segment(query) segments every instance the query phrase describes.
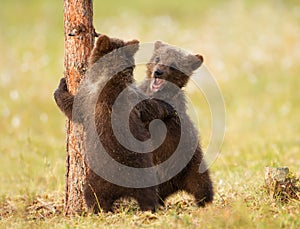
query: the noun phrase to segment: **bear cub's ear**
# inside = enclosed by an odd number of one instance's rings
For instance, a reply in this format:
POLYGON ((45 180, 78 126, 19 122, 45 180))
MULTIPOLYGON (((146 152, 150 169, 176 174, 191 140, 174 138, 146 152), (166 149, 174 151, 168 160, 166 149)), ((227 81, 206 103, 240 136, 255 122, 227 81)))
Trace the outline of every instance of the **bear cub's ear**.
POLYGON ((89 59, 89 66, 90 66, 95 63, 104 55, 110 52, 111 44, 110 38, 105 35, 100 35, 102 36, 99 36, 96 42, 96 44, 92 51, 91 55, 89 59))
POLYGON ((104 35, 100 35, 98 39, 97 38, 96 47, 97 49, 102 52, 106 52, 110 51, 110 38, 108 36, 104 35))
POLYGON ((161 41, 156 41, 154 44, 154 50, 156 50, 162 47, 163 46, 167 45, 165 44, 161 41))
POLYGON ((188 61, 188 62, 190 65, 193 71, 199 68, 202 64, 204 60, 203 61, 203 56, 202 56, 198 54, 194 55, 190 55, 187 57, 188 61))
POLYGON ((129 57, 133 57, 136 52, 138 51, 139 47, 139 41, 137 40, 131 40, 133 41, 129 41, 125 43, 125 47, 126 45, 125 49, 126 55, 129 57))

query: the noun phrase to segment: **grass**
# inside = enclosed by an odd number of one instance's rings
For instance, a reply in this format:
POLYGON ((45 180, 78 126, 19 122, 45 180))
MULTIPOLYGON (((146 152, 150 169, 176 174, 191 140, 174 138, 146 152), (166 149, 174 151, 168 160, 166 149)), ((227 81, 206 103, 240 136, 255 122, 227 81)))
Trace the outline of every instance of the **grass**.
MULTIPOLYGON (((121 227, 136 228, 140 227, 163 228, 300 228, 300 203, 296 200, 283 204, 271 199, 264 190, 264 166, 287 166, 296 174, 300 175, 300 109, 299 105, 300 65, 300 4, 296 1, 202 1, 190 0, 183 3, 171 1, 114 1, 103 3, 94 1, 94 23, 98 32, 126 39, 138 38, 143 42, 161 40, 204 55, 206 65, 217 80, 224 96, 227 114, 226 134, 221 154, 211 168, 216 194, 215 202, 204 209, 196 209, 190 196, 180 193, 168 199, 166 209, 160 209, 156 214, 138 212, 135 203, 119 203, 117 214, 105 214, 80 216, 69 218, 62 214, 64 186, 65 142, 64 116, 59 112, 51 96, 63 74, 63 6, 61 2, 32 0, 24 1, 3 1, 0 13, 0 26, 1 30, 0 43, 1 56, 0 67, 0 114, 1 118, 0 147, 1 156, 0 179, 0 228, 66 228, 121 227)), ((187 91, 199 115, 199 127, 204 148, 207 146, 211 132, 210 119, 210 111, 203 95, 187 87, 187 91)), ((143 78, 143 73, 139 73, 139 78, 143 78)))

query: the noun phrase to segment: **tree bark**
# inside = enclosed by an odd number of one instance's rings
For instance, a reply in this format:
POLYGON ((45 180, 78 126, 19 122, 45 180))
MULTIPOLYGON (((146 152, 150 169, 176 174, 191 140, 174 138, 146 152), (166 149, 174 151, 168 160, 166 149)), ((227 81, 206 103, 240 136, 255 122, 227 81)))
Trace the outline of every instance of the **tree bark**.
MULTIPOLYGON (((64 60, 65 70, 64 74, 67 80, 68 89, 70 93, 75 94, 82 78, 87 68, 89 56, 93 47, 95 33, 92 21, 93 21, 93 7, 92 0, 64 0, 64 26, 65 48, 65 58, 64 60)), ((86 210, 86 202, 84 198, 83 186, 86 181, 87 170, 87 166, 85 162, 86 152, 83 142, 84 142, 84 134, 82 126, 71 122, 71 120, 67 120, 66 123, 67 132, 66 141, 66 181, 65 194, 64 211, 66 215, 80 214, 86 210)))

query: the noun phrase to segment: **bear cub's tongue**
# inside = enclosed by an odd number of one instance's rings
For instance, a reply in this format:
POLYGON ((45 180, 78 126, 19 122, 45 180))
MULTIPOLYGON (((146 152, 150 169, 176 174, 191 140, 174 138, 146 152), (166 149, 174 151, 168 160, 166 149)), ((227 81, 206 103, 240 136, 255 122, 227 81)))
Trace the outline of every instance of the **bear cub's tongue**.
POLYGON ((154 78, 152 81, 151 90, 154 92, 158 91, 164 83, 165 80, 163 79, 154 78))

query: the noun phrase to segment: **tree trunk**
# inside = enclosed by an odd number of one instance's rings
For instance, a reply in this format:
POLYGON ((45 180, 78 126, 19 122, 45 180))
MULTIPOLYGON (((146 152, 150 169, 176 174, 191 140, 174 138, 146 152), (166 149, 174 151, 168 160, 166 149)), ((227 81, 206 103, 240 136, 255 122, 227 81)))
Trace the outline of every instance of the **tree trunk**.
MULTIPOLYGON (((93 47, 95 34, 92 22, 93 20, 93 7, 92 0, 64 0, 64 26, 65 48, 65 58, 64 62, 65 66, 65 75, 70 93, 75 94, 79 84, 86 70, 89 56, 93 47)), ((84 135, 82 126, 71 122, 71 120, 67 120, 66 129, 67 127, 66 146, 66 183, 64 209, 66 215, 80 214, 86 210, 86 202, 84 198, 83 186, 86 181, 87 167, 85 161, 86 153, 84 145, 84 135)))

